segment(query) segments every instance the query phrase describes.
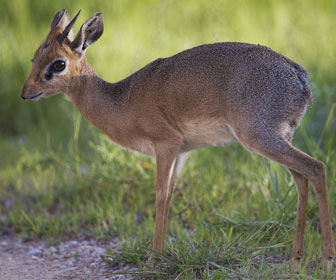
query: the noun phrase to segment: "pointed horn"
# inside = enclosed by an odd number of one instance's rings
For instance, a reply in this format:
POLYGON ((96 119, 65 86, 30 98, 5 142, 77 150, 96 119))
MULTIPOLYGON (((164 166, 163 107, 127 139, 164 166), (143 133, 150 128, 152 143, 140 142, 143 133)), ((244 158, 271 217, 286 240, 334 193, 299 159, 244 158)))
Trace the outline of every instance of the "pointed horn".
POLYGON ((66 38, 71 30, 71 29, 76 21, 81 11, 80 9, 76 15, 66 27, 62 33, 60 39, 61 41, 65 40, 63 39, 66 38))

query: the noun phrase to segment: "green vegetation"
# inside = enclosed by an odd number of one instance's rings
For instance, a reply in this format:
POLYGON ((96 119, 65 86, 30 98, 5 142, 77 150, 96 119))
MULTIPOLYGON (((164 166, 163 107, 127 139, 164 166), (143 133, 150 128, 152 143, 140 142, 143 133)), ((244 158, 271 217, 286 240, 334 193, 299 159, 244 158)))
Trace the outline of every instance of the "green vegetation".
MULTIPOLYGON (((101 39, 87 51, 88 60, 100 76, 109 81, 118 81, 158 57, 165 57, 192 46, 219 41, 240 41, 263 44, 295 60, 309 71, 315 102, 309 109, 294 139, 295 145, 327 164, 330 205, 334 224, 336 217, 336 81, 336 45, 334 12, 336 8, 336 2, 327 0, 241 1, 142 1, 119 0, 109 1, 44 1, 32 0, 12 1, 0 0, 0 85, 0 229, 9 228, 25 239, 44 238, 52 242, 80 235, 101 238, 119 237, 123 242, 121 254, 111 253, 114 258, 106 257, 106 261, 137 263, 139 267, 138 274, 160 278, 199 279, 261 279, 290 277, 288 262, 295 230, 296 194, 295 185, 285 169, 256 155, 252 155, 237 145, 194 151, 184 170, 172 202, 167 249, 162 261, 155 269, 142 266, 150 252, 154 218, 154 197, 155 163, 150 158, 123 150, 109 142, 108 138, 84 120, 64 97, 59 96, 36 102, 22 102, 19 97, 20 88, 30 70, 30 59, 48 31, 53 15, 62 8, 67 8, 71 15, 82 9, 76 28, 95 11, 103 11, 106 28, 101 39)), ((322 278, 322 273, 318 266, 321 255, 319 219, 315 197, 311 190, 308 208, 308 220, 305 238, 306 256, 298 278, 322 278)))

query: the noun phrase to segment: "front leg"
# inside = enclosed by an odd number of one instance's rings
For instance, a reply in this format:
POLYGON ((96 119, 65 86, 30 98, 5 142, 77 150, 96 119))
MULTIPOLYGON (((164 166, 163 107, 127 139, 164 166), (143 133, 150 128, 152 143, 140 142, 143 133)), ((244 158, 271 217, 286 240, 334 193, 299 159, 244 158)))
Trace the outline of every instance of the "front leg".
POLYGON ((156 195, 156 210, 154 235, 153 246, 153 252, 149 258, 148 262, 154 262, 158 260, 155 252, 162 254, 163 249, 164 245, 164 229, 166 221, 165 222, 166 215, 165 211, 168 198, 169 194, 169 183, 172 172, 174 167, 174 163, 176 156, 176 148, 165 148, 165 149, 161 147, 156 154, 157 173, 156 176, 156 185, 155 189, 156 195))

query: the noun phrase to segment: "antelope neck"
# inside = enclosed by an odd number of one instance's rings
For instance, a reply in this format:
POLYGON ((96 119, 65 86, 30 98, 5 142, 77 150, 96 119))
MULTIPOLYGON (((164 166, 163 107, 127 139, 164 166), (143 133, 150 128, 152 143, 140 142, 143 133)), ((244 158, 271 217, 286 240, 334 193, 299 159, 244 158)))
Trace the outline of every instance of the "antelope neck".
POLYGON ((108 82, 100 78, 87 62, 80 76, 71 82, 73 88, 70 97, 73 103, 83 115, 86 119, 102 130, 106 132, 112 128, 106 126, 110 121, 122 117, 125 105, 122 101, 127 90, 129 82, 125 80, 114 83, 108 82))

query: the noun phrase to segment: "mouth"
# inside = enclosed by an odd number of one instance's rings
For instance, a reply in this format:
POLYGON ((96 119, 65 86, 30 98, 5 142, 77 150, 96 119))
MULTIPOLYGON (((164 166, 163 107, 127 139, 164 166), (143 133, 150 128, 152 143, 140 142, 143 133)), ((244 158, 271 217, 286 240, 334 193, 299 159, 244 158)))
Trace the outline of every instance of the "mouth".
POLYGON ((34 101, 38 100, 42 97, 43 93, 40 93, 36 95, 27 99, 34 101))

